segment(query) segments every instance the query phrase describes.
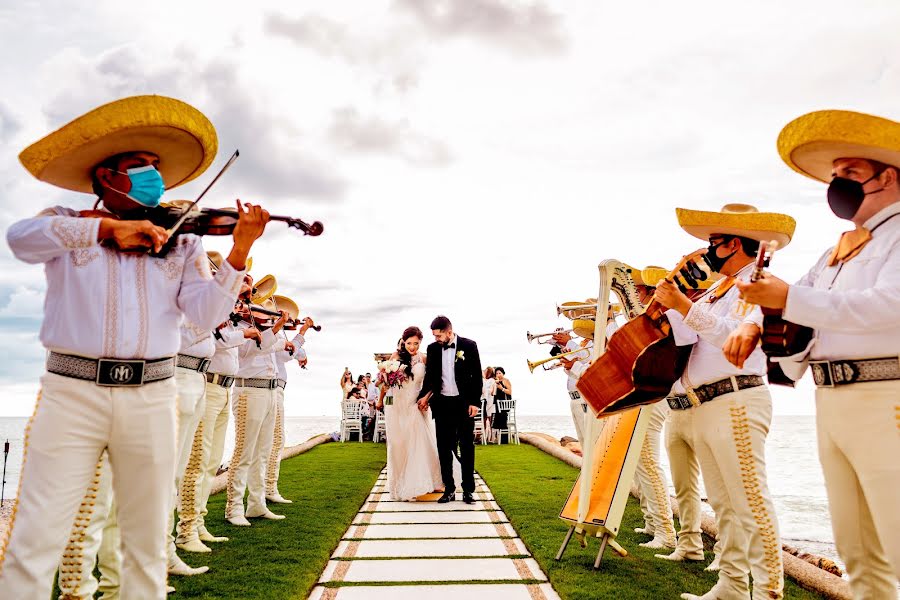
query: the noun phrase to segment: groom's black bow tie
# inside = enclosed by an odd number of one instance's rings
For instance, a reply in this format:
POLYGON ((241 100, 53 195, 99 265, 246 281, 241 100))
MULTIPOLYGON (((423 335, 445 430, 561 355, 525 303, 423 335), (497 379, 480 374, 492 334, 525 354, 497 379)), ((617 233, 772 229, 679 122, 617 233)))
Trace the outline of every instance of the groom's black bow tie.
POLYGON ((455 348, 456 344, 454 343, 445 343, 447 344, 443 344, 443 349, 455 348))

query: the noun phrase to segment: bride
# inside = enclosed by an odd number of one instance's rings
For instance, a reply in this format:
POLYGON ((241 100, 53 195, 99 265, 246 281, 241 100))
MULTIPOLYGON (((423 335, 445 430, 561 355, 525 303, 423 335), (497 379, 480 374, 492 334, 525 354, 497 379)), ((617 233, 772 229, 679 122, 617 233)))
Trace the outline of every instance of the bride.
POLYGON ((412 326, 405 329, 397 352, 392 355, 391 360, 398 360, 408 379, 388 391, 382 390, 379 406, 384 406, 387 446, 387 488, 393 500, 406 501, 415 500, 418 496, 435 491, 444 491, 437 451, 435 428, 430 408, 423 411, 418 408, 418 396, 422 388, 426 366, 426 356, 418 352, 424 335, 418 327, 412 326), (385 407, 382 399, 385 395, 393 397, 385 407))

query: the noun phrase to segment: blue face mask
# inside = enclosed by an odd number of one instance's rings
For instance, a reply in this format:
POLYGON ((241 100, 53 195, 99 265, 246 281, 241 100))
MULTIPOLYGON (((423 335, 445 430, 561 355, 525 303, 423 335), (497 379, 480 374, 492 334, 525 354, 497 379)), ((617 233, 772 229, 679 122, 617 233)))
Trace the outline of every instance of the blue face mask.
POLYGON ((146 207, 151 208, 159 206, 161 198, 165 190, 163 179, 161 175, 157 169, 151 165, 140 167, 130 168, 124 173, 117 171, 114 172, 127 175, 131 183, 130 191, 124 195, 128 198, 146 207))

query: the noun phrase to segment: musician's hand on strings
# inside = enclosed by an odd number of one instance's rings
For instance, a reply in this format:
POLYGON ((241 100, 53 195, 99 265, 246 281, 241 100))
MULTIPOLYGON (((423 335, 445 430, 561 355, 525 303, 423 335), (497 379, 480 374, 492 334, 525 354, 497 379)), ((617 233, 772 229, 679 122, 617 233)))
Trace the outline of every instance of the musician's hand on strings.
POLYGON ((674 283, 663 280, 657 284, 654 296, 657 301, 665 307, 674 309, 686 317, 693 304, 693 303, 674 283))
POLYGON ((152 248, 154 252, 159 252, 168 240, 169 236, 165 229, 154 224, 148 220, 131 221, 108 218, 102 218, 98 233, 98 241, 102 242, 109 240, 121 249, 148 247, 152 248))
POLYGON ((728 336, 723 347, 723 352, 727 360, 738 368, 743 368, 745 360, 749 357, 756 348, 759 342, 761 335, 759 327, 754 323, 747 323, 743 323, 728 336))
POLYGON ((234 245, 227 259, 230 265, 238 270, 244 270, 249 252, 254 242, 263 234, 266 224, 269 220, 269 213, 260 206, 247 203, 242 206, 241 202, 237 199, 236 203, 238 215, 238 221, 232 233, 234 245))
POLYGON ((752 283, 740 281, 736 281, 736 285, 740 291, 741 297, 745 302, 758 305, 765 308, 780 309, 785 309, 788 293, 790 287, 788 283, 766 272, 763 277, 752 283))

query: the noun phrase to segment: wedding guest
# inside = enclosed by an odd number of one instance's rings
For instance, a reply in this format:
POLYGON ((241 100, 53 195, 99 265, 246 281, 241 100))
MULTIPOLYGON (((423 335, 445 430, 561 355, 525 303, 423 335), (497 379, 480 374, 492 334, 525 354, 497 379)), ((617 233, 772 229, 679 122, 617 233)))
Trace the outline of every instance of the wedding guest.
POLYGON ((492 428, 498 430, 507 429, 507 425, 508 411, 501 411, 496 409, 496 401, 511 399, 512 387, 511 383, 505 374, 505 369, 499 366, 495 368, 495 375, 496 389, 494 398, 495 400, 495 411, 492 417, 492 428))
POLYGON ((342 391, 342 400, 347 399, 353 386, 353 381, 352 374, 346 366, 341 378, 340 384, 342 391))
POLYGON ((494 397, 497 390, 497 386, 494 378, 495 374, 493 367, 487 367, 484 371, 483 377, 482 398, 483 429, 490 440, 491 425, 492 417, 495 412, 495 406, 494 397))

